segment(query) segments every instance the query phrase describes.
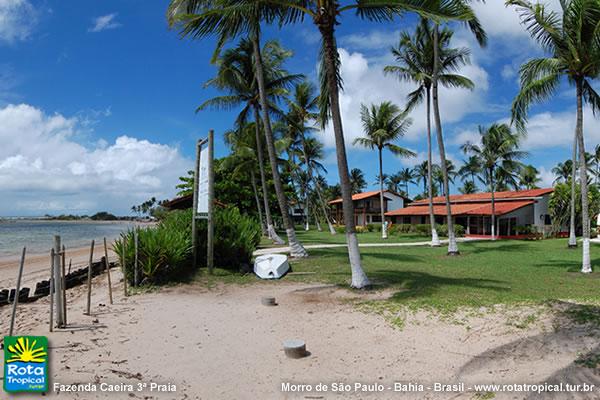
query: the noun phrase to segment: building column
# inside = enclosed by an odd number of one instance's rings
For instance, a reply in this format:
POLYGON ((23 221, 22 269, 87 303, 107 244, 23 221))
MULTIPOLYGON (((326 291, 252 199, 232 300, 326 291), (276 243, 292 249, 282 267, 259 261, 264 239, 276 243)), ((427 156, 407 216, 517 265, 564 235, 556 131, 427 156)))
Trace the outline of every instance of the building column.
POLYGON ((470 216, 467 216, 467 220, 466 233, 468 236, 470 233, 470 216))

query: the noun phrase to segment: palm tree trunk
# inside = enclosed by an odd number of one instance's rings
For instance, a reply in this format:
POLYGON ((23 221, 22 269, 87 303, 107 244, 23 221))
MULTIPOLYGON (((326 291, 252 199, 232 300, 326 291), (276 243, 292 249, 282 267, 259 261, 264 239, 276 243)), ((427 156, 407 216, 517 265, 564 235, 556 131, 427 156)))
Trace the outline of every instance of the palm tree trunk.
MULTIPOLYGON (((349 260, 352 273, 352 287, 361 289, 368 287, 370 283, 362 268, 354 218, 354 209, 352 199, 352 191, 349 174, 339 102, 339 85, 335 60, 338 56, 334 33, 334 21, 330 20, 318 25, 323 40, 324 50, 324 58, 332 122, 336 145, 336 155, 342 195, 342 204, 348 249, 349 260)), ((323 16, 324 19, 329 19, 334 17, 323 16)))
POLYGON ((453 225, 450 200, 448 180, 448 175, 445 150, 442 129, 439 107, 438 88, 439 60, 439 24, 436 23, 434 29, 434 62, 432 83, 433 93, 433 105, 437 136, 437 140, 440 154, 440 159, 443 178, 443 189, 446 203, 448 238, 448 255, 458 255, 459 252, 453 225))
POLYGON ((255 32, 251 38, 253 47, 256 78, 258 85, 263 124, 274 183, 276 194, 278 201, 291 252, 291 256, 297 258, 309 256, 307 252, 297 239, 294 227, 289 214, 289 207, 278 169, 277 162, 277 158, 268 110, 268 106, 260 48, 258 32, 255 32))
POLYGON ((257 149, 257 157, 259 165, 264 206, 267 225, 267 235, 274 243, 280 245, 285 243, 277 234, 274 227, 269 205, 267 183, 266 175, 264 165, 264 160, 262 144, 262 140, 260 140, 260 116, 257 107, 253 107, 254 111, 255 125, 256 145, 257 149))
MULTIPOLYGON (((335 235, 337 233, 334 228, 329 217, 321 191, 319 183, 315 179, 315 190, 317 193, 322 211, 325 217, 331 235, 335 235)), ((303 145, 303 151, 309 177, 309 180, 313 180, 312 168, 309 161, 305 151, 304 150, 304 143, 303 145)), ((316 218, 316 222, 318 226, 318 218, 316 218)), ((303 138, 303 144, 304 142, 304 136, 303 138)), ((317 229, 320 231, 322 229, 317 229)))
POLYGON ((496 229, 495 207, 495 194, 494 173, 493 168, 490 168, 490 178, 491 200, 492 213, 491 218, 491 232, 492 240, 496 240, 496 232, 495 227, 496 229))
POLYGON ((570 224, 569 235, 568 248, 577 248, 576 233, 576 210, 576 184, 577 162, 577 149, 578 133, 576 128, 574 136, 574 140, 572 154, 572 161, 571 184, 571 189, 570 212, 570 224))
POLYGON ((590 229, 589 208, 588 187, 588 183, 586 159, 583 131, 582 81, 578 79, 577 84, 577 120, 576 129, 577 133, 580 164, 580 180, 582 204, 583 243, 582 268, 581 273, 592 273, 590 255, 590 229))
POLYGON ((426 87, 427 95, 427 103, 426 107, 427 111, 427 139, 428 153, 427 168, 428 192, 429 214, 431 230, 431 247, 440 247, 441 245, 439 237, 436 228, 435 217, 433 203, 433 190, 431 182, 432 182, 432 150, 431 127, 431 92, 430 87, 426 87))
MULTIPOLYGON (((306 220, 305 231, 310 231, 309 218, 309 189, 312 178, 310 170, 309 161, 305 149, 305 140, 304 135, 305 134, 301 133, 301 137, 303 157, 307 168, 308 180, 306 183, 305 204, 306 214, 306 220)), ((316 221, 316 215, 315 218, 316 221)))
POLYGON ((263 217, 262 209, 259 198, 258 189, 257 189, 255 173, 253 169, 250 169, 251 181, 252 186, 255 199, 261 227, 262 235, 264 236, 268 236, 268 233, 263 217))
POLYGON ((380 192, 380 207, 381 225, 382 239, 387 239, 387 233, 385 223, 384 197, 383 192, 383 172, 382 149, 380 148, 378 149, 379 163, 379 170, 380 192))

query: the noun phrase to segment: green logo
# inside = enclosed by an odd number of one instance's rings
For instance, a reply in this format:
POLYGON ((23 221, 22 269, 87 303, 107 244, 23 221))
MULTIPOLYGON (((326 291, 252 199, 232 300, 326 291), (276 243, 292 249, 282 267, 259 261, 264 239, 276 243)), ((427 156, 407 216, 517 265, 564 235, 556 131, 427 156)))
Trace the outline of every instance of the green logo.
POLYGON ((48 345, 47 338, 42 336, 8 336, 4 338, 4 391, 9 392, 46 392, 48 389, 48 345))

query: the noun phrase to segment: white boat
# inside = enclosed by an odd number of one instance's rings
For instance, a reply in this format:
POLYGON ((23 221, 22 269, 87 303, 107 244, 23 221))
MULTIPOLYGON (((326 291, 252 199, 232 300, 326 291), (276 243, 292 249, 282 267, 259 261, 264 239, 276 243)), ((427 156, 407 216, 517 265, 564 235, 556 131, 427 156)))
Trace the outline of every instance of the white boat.
POLYGON ((256 257, 254 265, 254 271, 257 276, 262 279, 278 279, 287 273, 290 268, 287 257, 286 255, 278 254, 268 254, 256 257))

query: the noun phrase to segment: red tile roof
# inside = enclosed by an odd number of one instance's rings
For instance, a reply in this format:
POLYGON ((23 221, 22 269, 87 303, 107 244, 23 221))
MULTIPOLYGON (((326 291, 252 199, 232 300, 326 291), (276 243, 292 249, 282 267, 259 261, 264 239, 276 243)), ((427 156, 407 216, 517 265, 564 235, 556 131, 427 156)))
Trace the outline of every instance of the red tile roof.
MULTIPOLYGON (((451 204, 451 214, 455 216, 464 215, 492 215, 492 211, 491 202, 473 202, 469 203, 451 204)), ((389 216, 425 216, 429 215, 429 208, 427 204, 420 204, 412 203, 410 206, 389 212, 384 215, 389 216)), ((495 216, 503 215, 529 205, 534 204, 534 200, 528 200, 524 201, 502 201, 495 204, 495 216)), ((446 209, 445 205, 434 205, 434 215, 441 216, 446 215, 446 209)))
MULTIPOLYGON (((508 200, 529 199, 551 193, 555 190, 551 188, 547 188, 545 189, 537 189, 517 191, 513 191, 495 192, 495 200, 508 200)), ((491 193, 487 192, 488 193, 481 193, 461 195, 451 195, 450 198, 451 203, 476 202, 486 201, 491 201, 491 193)), ((445 204, 445 197, 441 196, 433 197, 433 204, 445 204)), ((413 202, 410 206, 428 204, 428 199, 423 199, 418 201, 413 202)))
MULTIPOLYGON (((379 196, 380 192, 379 190, 375 191, 364 192, 352 195, 352 200, 355 201, 364 199, 376 196, 379 196)), ((329 202, 329 204, 343 203, 342 202, 342 198, 338 198, 329 202)), ((384 190, 384 196, 386 192, 387 193, 390 193, 400 197, 404 197, 392 191, 386 190, 384 190)))

